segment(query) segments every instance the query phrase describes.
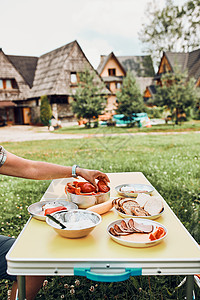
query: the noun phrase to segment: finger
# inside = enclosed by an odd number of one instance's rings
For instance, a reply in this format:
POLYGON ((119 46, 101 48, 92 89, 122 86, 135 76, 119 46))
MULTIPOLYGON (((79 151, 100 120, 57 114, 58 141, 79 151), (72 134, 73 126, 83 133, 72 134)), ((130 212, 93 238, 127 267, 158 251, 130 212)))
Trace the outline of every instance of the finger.
POLYGON ((99 180, 103 180, 106 184, 106 182, 110 182, 110 181, 107 175, 105 174, 100 174, 102 175, 98 175, 96 178, 99 180))

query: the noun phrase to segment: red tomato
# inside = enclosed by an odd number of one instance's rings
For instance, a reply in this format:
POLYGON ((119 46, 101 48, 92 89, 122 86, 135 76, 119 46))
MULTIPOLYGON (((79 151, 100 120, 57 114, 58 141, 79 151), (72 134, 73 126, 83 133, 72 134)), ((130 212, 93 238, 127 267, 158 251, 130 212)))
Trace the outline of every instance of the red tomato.
POLYGON ((48 213, 49 214, 59 211, 63 210, 67 210, 67 208, 63 206, 58 206, 60 207, 51 208, 47 208, 45 211, 45 215, 44 213, 45 217, 48 213))
POLYGON ((104 192, 105 193, 109 191, 110 189, 106 184, 104 181, 101 180, 97 183, 98 187, 98 188, 100 192, 104 192))
POLYGON ((96 190, 95 186, 94 186, 90 183, 86 182, 85 184, 81 186, 81 192, 84 193, 89 193, 97 191, 96 190))

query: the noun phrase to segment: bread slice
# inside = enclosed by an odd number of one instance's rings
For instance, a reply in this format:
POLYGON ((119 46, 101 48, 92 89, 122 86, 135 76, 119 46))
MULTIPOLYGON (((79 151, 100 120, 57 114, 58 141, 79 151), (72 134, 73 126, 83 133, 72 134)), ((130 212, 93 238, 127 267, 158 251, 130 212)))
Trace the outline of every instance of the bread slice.
POLYGON ((141 208, 144 208, 145 204, 153 197, 149 195, 144 193, 140 193, 142 194, 138 194, 137 198, 135 200, 139 205, 141 208))
POLYGON ((163 202, 161 198, 156 196, 151 196, 149 200, 146 203, 144 207, 145 212, 146 211, 151 215, 157 215, 162 211, 164 206, 163 207, 163 202))

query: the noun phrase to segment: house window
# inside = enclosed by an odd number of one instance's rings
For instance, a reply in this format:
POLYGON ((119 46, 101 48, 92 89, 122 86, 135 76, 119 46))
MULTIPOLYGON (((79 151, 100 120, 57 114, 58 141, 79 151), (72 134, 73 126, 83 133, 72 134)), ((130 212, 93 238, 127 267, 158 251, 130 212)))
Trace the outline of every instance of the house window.
POLYGON ((116 69, 114 68, 110 69, 108 69, 108 72, 109 76, 116 76, 116 69))
POLYGON ((116 82, 115 87, 116 85, 116 89, 120 89, 121 87, 121 83, 120 82, 116 82))
POLYGON ((12 80, 9 79, 5 80, 6 84, 6 89, 12 89, 12 86, 11 81, 12 80))
POLYGON ((0 89, 10 89, 17 88, 17 85, 15 80, 13 79, 0 79, 0 89))
POLYGON ((77 83, 77 76, 76 72, 71 72, 71 83, 73 84, 77 83))

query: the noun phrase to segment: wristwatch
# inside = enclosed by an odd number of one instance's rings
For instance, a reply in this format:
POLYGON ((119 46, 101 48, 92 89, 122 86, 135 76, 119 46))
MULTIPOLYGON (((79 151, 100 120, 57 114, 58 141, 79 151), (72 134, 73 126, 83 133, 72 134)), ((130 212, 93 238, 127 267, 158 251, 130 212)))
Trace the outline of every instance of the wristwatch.
POLYGON ((76 169, 76 168, 80 166, 76 165, 73 165, 72 168, 72 177, 77 178, 76 169))

